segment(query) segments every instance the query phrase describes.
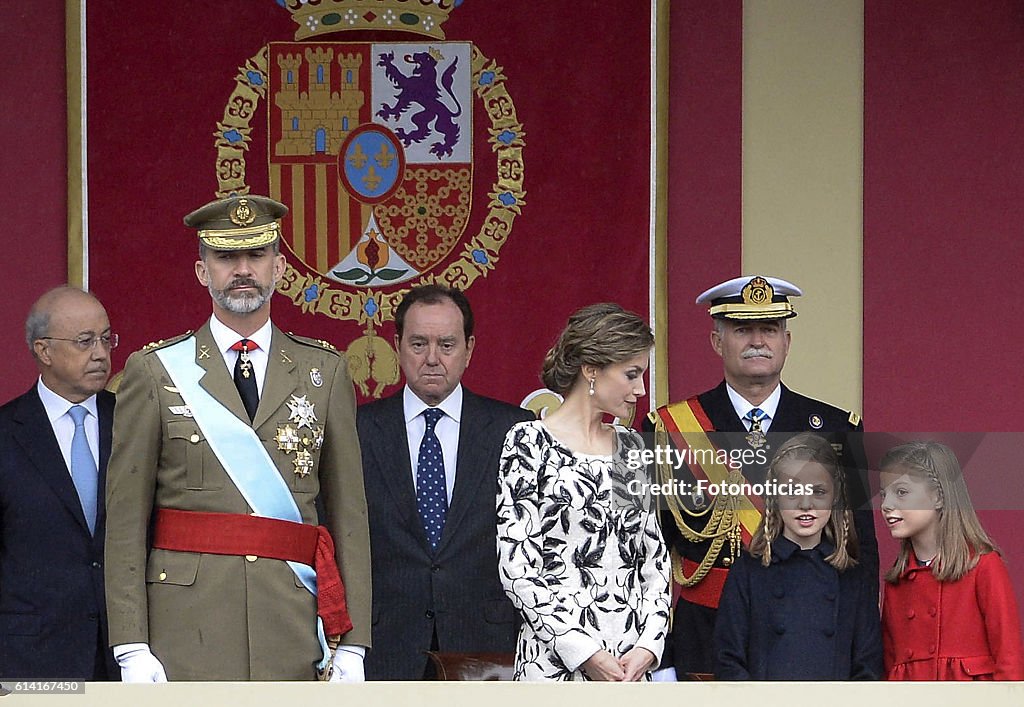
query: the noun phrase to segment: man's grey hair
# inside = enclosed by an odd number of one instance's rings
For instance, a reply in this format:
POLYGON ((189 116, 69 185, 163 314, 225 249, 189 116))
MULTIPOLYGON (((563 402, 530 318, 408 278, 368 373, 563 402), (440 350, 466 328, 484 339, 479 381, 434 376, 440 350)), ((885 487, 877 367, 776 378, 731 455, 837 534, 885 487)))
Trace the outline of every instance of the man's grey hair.
POLYGON ((54 288, 41 295, 32 306, 26 319, 25 328, 26 342, 31 353, 35 358, 34 342, 49 335, 49 329, 51 322, 51 317, 56 301, 72 293, 86 296, 97 301, 94 295, 80 288, 67 285, 63 285, 54 288))
POLYGON ((33 307, 26 320, 25 329, 26 342, 30 351, 35 357, 34 343, 36 340, 44 337, 48 334, 51 316, 51 312, 43 308, 39 308, 33 307))

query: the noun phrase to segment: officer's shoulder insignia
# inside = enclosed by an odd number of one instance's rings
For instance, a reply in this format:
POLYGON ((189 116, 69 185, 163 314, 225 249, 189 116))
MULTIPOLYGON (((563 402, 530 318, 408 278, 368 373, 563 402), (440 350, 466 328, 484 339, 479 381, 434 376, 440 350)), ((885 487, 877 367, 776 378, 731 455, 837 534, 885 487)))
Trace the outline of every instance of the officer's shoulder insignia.
POLYGON ((849 416, 849 424, 855 427, 860 424, 862 418, 858 413, 850 411, 849 416))
POLYGON ((296 342, 308 346, 310 346, 331 352, 337 354, 339 353, 336 347, 326 340, 319 339, 315 339, 298 335, 291 332, 287 332, 287 336, 296 342))
POLYGON ((192 335, 192 329, 186 332, 170 338, 151 342, 142 347, 141 351, 148 353, 178 342, 192 335))

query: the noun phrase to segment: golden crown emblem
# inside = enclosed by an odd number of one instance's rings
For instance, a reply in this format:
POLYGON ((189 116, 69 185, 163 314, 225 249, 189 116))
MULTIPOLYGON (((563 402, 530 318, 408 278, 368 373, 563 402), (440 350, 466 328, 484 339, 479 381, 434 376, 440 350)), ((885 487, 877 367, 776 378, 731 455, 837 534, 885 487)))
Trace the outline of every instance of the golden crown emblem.
POLYGON ((342 31, 357 30, 396 30, 426 35, 438 39, 445 39, 442 26, 453 9, 460 4, 460 0, 284 0, 283 4, 297 24, 295 41, 342 31))

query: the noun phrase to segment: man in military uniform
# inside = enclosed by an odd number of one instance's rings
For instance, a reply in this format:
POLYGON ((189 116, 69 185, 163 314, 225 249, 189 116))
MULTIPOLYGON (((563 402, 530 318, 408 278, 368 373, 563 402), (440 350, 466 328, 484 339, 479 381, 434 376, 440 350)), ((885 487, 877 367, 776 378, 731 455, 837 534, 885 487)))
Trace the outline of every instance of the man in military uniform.
POLYGON ((280 219, 288 212, 284 205, 260 196, 234 196, 207 204, 184 218, 187 226, 198 229, 201 256, 195 265, 196 277, 210 291, 214 314, 200 330, 149 346, 129 357, 119 391, 107 485, 106 583, 111 642, 125 681, 200 680, 312 680, 318 668, 333 680, 362 680, 364 651, 370 646, 370 577, 367 515, 354 413, 354 394, 344 358, 331 345, 283 333, 270 322, 270 298, 286 266, 279 248, 280 219))
POLYGON ((788 298, 803 294, 796 286, 781 279, 757 276, 736 278, 711 288, 697 298, 697 303, 709 303, 714 326, 710 336, 712 347, 723 360, 724 380, 715 388, 691 399, 659 408, 644 421, 650 444, 660 451, 657 473, 662 481, 675 480, 682 493, 666 498, 661 527, 673 556, 673 577, 680 590, 662 670, 681 679, 686 675, 713 672, 713 633, 718 603, 730 565, 755 532, 763 507, 761 497, 706 493, 710 484, 749 482, 749 486, 763 481, 773 453, 789 435, 802 431, 818 432, 836 447, 844 469, 860 547, 860 560, 870 577, 877 578, 878 560, 872 513, 867 507, 866 460, 863 448, 863 426, 859 416, 792 391, 780 381, 791 339, 786 320, 797 315, 788 298))

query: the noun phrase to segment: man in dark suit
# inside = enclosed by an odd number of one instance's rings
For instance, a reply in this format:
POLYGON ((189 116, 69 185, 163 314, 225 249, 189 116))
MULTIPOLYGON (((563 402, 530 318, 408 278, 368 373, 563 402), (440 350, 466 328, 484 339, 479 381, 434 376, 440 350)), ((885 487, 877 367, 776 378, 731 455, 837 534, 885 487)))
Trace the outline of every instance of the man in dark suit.
POLYGON ((99 680, 116 679, 118 674, 107 640, 103 568, 104 509, 102 489, 110 449, 114 396, 103 390, 110 372, 110 351, 117 343, 104 308, 94 296, 72 287, 61 287, 45 293, 33 306, 26 323, 26 340, 41 374, 33 388, 0 408, 0 678, 99 680))
POLYGON ((373 586, 373 650, 366 658, 366 678, 380 680, 415 680, 430 676, 426 649, 448 652, 514 652, 517 625, 514 609, 504 594, 498 577, 496 553, 496 504, 498 463, 505 434, 514 423, 534 418, 530 411, 473 394, 459 383, 474 351, 473 315, 466 297, 457 290, 429 285, 410 290, 397 309, 395 341, 407 385, 401 392, 359 408, 357 417, 370 526, 373 586))
POLYGON ((788 298, 802 295, 801 289, 781 279, 757 276, 736 278, 709 289, 696 302, 709 304, 714 325, 710 344, 723 361, 724 379, 716 388, 682 402, 662 406, 645 420, 648 443, 687 457, 686 464, 662 454, 661 479, 675 478, 686 492, 665 500, 670 510, 662 515, 662 529, 673 558, 673 577, 682 588, 673 613, 672 632, 662 662, 663 670, 673 669, 680 680, 688 673, 712 673, 714 664, 713 635, 719 600, 726 576, 742 545, 748 543, 760 519, 760 498, 714 497, 702 492, 697 482, 763 482, 773 452, 792 434, 803 431, 816 432, 831 442, 845 471, 846 486, 859 541, 859 560, 867 575, 877 585, 878 559, 872 513, 866 505, 868 499, 861 416, 794 392, 781 383, 781 376, 792 338, 785 321, 797 315, 788 298), (703 449, 728 450, 737 462, 734 466, 692 463, 703 449))

